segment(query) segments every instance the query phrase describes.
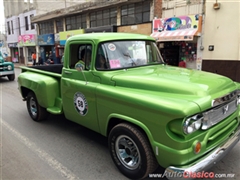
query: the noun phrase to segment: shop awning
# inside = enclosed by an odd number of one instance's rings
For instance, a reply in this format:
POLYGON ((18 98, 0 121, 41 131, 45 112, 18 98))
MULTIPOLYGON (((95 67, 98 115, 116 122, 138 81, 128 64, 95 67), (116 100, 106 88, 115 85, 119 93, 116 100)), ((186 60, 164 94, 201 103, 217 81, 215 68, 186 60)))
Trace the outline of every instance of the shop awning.
POLYGON ((150 35, 155 38, 157 42, 168 41, 192 41, 195 35, 196 36, 200 36, 198 29, 181 29, 183 30, 166 31, 158 32, 154 32, 150 35))

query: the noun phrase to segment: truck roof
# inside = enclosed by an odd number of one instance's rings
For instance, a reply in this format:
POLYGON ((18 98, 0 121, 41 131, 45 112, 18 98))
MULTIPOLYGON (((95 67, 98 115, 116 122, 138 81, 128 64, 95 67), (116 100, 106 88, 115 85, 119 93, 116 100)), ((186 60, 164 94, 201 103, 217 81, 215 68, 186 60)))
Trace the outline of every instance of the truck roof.
POLYGON ((102 32, 104 33, 90 33, 75 35, 69 38, 68 39, 67 41, 77 40, 81 39, 82 40, 92 40, 97 42, 117 40, 148 40, 155 41, 155 39, 147 35, 140 34, 128 33, 110 32, 106 33, 102 32))

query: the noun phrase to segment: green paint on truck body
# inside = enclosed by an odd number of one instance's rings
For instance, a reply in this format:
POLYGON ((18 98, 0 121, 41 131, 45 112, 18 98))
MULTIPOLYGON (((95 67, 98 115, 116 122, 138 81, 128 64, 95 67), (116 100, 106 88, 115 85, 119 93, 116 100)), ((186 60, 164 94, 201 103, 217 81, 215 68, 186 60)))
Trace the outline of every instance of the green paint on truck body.
POLYGON ((68 39, 66 43, 64 55, 64 63, 62 71, 62 75, 43 71, 27 67, 22 67, 22 72, 18 78, 19 88, 24 98, 23 90, 29 89, 35 93, 40 105, 45 108, 59 107, 56 113, 64 113, 67 119, 87 127, 105 136, 108 136, 110 125, 122 122, 127 122, 133 124, 141 129, 147 136, 158 163, 165 168, 169 166, 182 166, 194 164, 205 157, 205 156, 227 140, 232 132, 236 130, 239 126, 239 106, 228 116, 211 127, 205 130, 200 128, 200 129, 190 134, 186 134, 183 130, 184 122, 189 117, 211 111, 213 108, 213 100, 239 90, 240 86, 239 84, 226 77, 219 75, 196 70, 169 66, 162 62, 127 68, 120 68, 105 70, 97 70, 95 65, 97 50, 101 44, 122 41, 143 41, 155 43, 154 39, 148 36, 142 35, 123 33, 93 33, 89 34, 76 35, 68 39), (84 70, 80 72, 70 68, 70 61, 72 56, 70 45, 85 42, 92 45, 91 68, 87 71, 84 70), (197 155, 194 151, 195 142, 200 142, 202 146, 201 150, 197 155), (81 100, 85 103, 85 107, 76 107, 77 99, 81 100))

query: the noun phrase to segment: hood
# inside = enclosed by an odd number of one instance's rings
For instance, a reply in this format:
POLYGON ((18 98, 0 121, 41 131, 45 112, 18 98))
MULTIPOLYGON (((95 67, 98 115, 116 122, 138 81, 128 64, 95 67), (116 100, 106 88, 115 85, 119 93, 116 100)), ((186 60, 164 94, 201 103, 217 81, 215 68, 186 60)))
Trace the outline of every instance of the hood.
POLYGON ((125 73, 115 75, 111 78, 115 83, 116 86, 133 88, 140 89, 145 89, 145 90, 162 92, 178 94, 204 96, 224 91, 225 90, 236 89, 236 84, 230 79, 226 77, 219 75, 202 71, 194 70, 163 65, 158 65, 156 66, 147 66, 139 68, 132 68, 125 71, 125 73))

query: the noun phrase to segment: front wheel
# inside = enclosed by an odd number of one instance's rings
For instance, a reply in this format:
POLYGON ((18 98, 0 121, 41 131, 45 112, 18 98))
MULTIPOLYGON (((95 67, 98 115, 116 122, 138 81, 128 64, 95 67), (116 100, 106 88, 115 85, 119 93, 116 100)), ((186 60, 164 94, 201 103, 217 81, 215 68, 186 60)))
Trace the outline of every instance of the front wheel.
POLYGON ((158 165, 150 145, 145 135, 136 127, 125 123, 121 123, 123 124, 119 124, 112 129, 109 136, 108 143, 111 156, 115 164, 122 174, 131 179, 143 179, 155 170, 158 166, 158 165))
POLYGON ((15 77, 15 74, 12 74, 7 76, 9 80, 10 81, 14 81, 15 77))
POLYGON ((34 93, 33 92, 29 92, 27 98, 27 103, 26 101, 28 112, 29 114, 34 121, 41 121, 47 118, 48 114, 49 114, 46 110, 45 108, 41 107, 38 103, 37 99, 34 93))

